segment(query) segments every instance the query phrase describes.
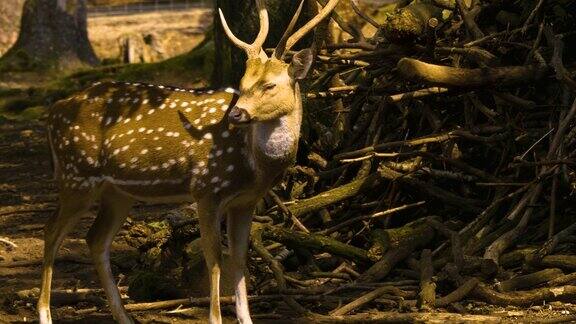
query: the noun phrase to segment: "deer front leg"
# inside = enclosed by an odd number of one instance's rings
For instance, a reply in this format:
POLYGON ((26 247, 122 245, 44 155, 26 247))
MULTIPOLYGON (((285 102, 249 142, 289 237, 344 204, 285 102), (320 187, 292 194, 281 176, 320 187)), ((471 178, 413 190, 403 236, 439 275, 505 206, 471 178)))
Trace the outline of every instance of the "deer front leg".
POLYGON ((232 265, 231 270, 233 274, 235 288, 236 308, 237 317, 240 323, 247 324, 252 322, 249 311, 247 295, 245 272, 250 230, 251 226, 252 216, 254 208, 251 206, 246 208, 229 208, 227 215, 227 231, 231 257, 232 265))
POLYGON ((123 307, 121 296, 116 285, 110 265, 110 249, 113 239, 124 223, 135 200, 123 195, 115 190, 105 189, 101 197, 100 205, 98 215, 90 229, 86 239, 100 280, 108 300, 113 317, 118 323, 125 324, 135 323, 123 307))
POLYGON ((51 283, 53 271, 54 260, 58 250, 67 234, 82 216, 87 213, 92 203, 92 193, 88 192, 82 193, 69 192, 62 188, 60 199, 59 208, 46 224, 44 231, 44 257, 42 277, 42 284, 38 304, 39 324, 48 324, 52 323, 50 308, 51 283))
POLYGON ((209 322, 212 324, 222 324, 219 298, 220 292, 221 254, 222 256, 220 221, 221 223, 221 213, 218 209, 218 204, 211 199, 205 199, 199 202, 198 209, 202 248, 208 270, 210 281, 210 309, 209 322))

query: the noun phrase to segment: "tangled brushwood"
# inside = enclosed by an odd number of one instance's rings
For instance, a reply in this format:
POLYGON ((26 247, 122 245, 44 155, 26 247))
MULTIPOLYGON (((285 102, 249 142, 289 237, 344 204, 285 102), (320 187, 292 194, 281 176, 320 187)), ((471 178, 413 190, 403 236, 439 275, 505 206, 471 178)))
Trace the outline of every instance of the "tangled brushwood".
MULTIPOLYGON (((388 319, 406 321, 430 319, 431 313, 403 313, 412 310, 446 310, 464 313, 463 299, 501 306, 528 306, 576 298, 576 209, 574 204, 576 185, 575 161, 576 147, 576 62, 575 3, 565 0, 539 1, 429 1, 404 2, 404 6, 395 5, 378 20, 352 3, 356 16, 349 19, 334 12, 332 21, 354 37, 344 42, 331 42, 329 37, 315 37, 318 47, 314 73, 307 86, 304 125, 297 165, 290 169, 283 182, 270 192, 257 211, 251 237, 251 301, 255 314, 280 312, 286 306, 302 316, 311 316, 321 322, 388 319), (357 26, 358 20, 378 30, 369 38, 357 26)), ((191 269, 201 262, 195 221, 182 222, 173 218, 161 226, 137 225, 129 234, 145 254, 148 264, 164 270, 169 263, 176 269, 191 269)), ((203 304, 207 300, 191 298, 126 306, 132 310, 203 304)), ((445 314, 435 319, 459 319, 445 314)))

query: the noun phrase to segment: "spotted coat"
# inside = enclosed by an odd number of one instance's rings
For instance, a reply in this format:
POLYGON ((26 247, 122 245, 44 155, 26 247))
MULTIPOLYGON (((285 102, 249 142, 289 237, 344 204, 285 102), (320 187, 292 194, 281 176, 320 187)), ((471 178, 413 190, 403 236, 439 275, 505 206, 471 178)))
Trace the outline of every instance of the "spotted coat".
POLYGON ((137 198, 158 197, 172 197, 189 196, 196 201, 208 192, 224 196, 228 190, 250 186, 254 176, 253 163, 246 154, 245 135, 242 129, 232 127, 227 121, 226 114, 230 106, 237 98, 236 91, 230 88, 219 90, 208 90, 202 91, 141 84, 108 82, 97 84, 71 97, 57 103, 49 110, 48 127, 51 147, 56 166, 56 175, 61 188, 88 191, 99 188, 102 183, 109 182, 128 194, 137 198))

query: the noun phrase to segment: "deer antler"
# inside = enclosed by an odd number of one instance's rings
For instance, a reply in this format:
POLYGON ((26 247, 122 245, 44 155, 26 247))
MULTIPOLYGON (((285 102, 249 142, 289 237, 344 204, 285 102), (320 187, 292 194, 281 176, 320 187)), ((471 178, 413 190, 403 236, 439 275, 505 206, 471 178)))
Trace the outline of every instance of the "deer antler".
POLYGON ((282 59, 285 52, 286 43, 293 29, 294 28, 299 16, 305 0, 301 0, 301 1, 296 11, 289 24, 277 46, 274 51, 272 56, 278 59, 282 59))
POLYGON ((269 26, 268 13, 263 1, 264 0, 255 0, 259 13, 260 30, 256 38, 252 44, 249 44, 239 39, 233 34, 228 25, 222 11, 219 7, 219 14, 222 24, 223 29, 230 40, 238 47, 244 50, 247 54, 249 58, 259 57, 262 55, 267 55, 262 51, 262 47, 267 36, 269 30, 269 26))
POLYGON ((295 24, 302 7, 302 3, 301 3, 282 38, 274 52, 274 56, 277 58, 283 57, 284 53, 287 51, 305 35, 315 27, 323 20, 327 17, 336 6, 340 0, 330 0, 319 12, 316 16, 309 21, 288 38, 288 36, 293 28, 295 24))

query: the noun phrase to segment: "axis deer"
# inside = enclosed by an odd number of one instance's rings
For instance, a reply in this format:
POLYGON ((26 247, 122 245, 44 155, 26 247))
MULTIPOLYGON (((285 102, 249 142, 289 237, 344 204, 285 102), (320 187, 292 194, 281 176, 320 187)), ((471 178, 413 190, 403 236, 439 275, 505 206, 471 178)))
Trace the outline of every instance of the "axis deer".
POLYGON ((244 272, 252 214, 256 203, 282 176, 287 167, 294 162, 299 136, 302 113, 302 103, 298 81, 305 77, 313 60, 311 51, 306 49, 294 54, 290 65, 283 61, 284 53, 328 15, 339 1, 332 0, 311 20, 290 36, 302 7, 302 2, 272 56, 268 57, 262 49, 269 27, 268 16, 263 0, 256 0, 261 29, 252 45, 235 38, 220 10, 220 16, 225 32, 232 42, 247 52, 246 72, 241 81, 239 93, 232 89, 199 91, 160 86, 111 82, 97 84, 67 99, 58 102, 49 110, 48 125, 49 141, 55 167, 55 176, 60 190, 58 210, 46 225, 42 284, 38 307, 40 323, 51 323, 50 292, 54 258, 65 236, 80 217, 88 212, 93 202, 100 201, 98 214, 86 239, 115 321, 132 324, 132 320, 124 308, 110 268, 109 251, 113 238, 124 222, 134 201, 157 202, 197 202, 202 245, 210 276, 211 298, 209 319, 211 323, 221 323, 219 296, 220 262, 221 258, 220 225, 223 216, 227 217, 227 229, 235 288, 237 318, 243 323, 251 323, 248 305, 244 272))

